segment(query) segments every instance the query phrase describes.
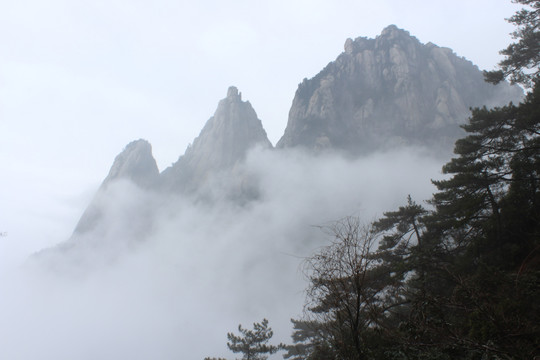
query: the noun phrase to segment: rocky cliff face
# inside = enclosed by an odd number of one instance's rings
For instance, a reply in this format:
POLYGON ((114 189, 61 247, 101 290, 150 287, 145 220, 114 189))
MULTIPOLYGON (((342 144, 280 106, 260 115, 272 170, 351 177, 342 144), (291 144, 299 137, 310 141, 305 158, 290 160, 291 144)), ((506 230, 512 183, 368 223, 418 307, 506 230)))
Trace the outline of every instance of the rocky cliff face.
MULTIPOLYGON (((519 100, 523 95, 521 89, 504 84, 494 86, 484 82, 482 72, 469 61, 454 54, 450 49, 442 48, 430 43, 424 45, 405 31, 390 25, 375 39, 360 38, 346 40, 344 53, 312 79, 303 81, 297 90, 289 116, 287 128, 277 147, 281 148, 304 147, 311 150, 333 149, 355 155, 405 145, 422 145, 435 152, 449 154, 455 140, 462 135, 459 125, 467 120, 470 107, 500 105, 519 100)), ((177 162, 160 174, 152 154, 150 144, 143 140, 133 141, 116 158, 108 175, 77 225, 71 240, 87 237, 138 239, 152 227, 155 192, 161 191, 167 197, 171 194, 194 194, 197 200, 226 198, 241 202, 255 198, 258 192, 257 181, 245 173, 241 165, 249 150, 257 146, 273 148, 262 125, 250 103, 242 100, 241 95, 235 87, 231 87, 199 135, 177 162)), ((72 241, 63 247, 68 248, 79 241, 72 241)))
POLYGON ((424 45, 407 32, 392 25, 386 28, 376 39, 360 38, 346 40, 344 52, 311 80, 306 79, 300 84, 293 101, 286 130, 276 147, 281 148, 300 146, 317 150, 330 148, 344 150, 351 153, 364 153, 404 145, 425 145, 436 151, 448 152, 456 139, 462 135, 458 125, 464 123, 468 117, 470 107, 504 105, 511 101, 517 102, 523 95, 519 87, 511 87, 506 83, 494 86, 485 82, 481 71, 469 61, 456 55, 449 48, 442 48, 430 43, 424 45))
POLYGON ((157 185, 159 177, 159 171, 155 160, 152 154, 152 149, 150 144, 145 140, 140 139, 129 143, 125 148, 115 159, 109 173, 101 185, 95 197, 83 214, 75 229, 74 234, 81 234, 94 229, 96 225, 100 222, 103 216, 103 208, 101 199, 109 186, 115 181, 126 180, 131 182, 141 188, 146 189, 152 188, 157 185))
POLYGON ((214 116, 209 119, 199 135, 188 148, 183 156, 171 167, 165 170, 161 175, 162 184, 165 189, 172 189, 184 192, 190 192, 201 186, 211 176, 221 171, 228 170, 234 170, 235 166, 245 159, 248 150, 256 146, 271 148, 272 146, 262 125, 250 103, 242 101, 241 96, 236 87, 229 87, 226 98, 220 101, 214 116))
MULTIPOLYGON (((241 95, 235 87, 229 87, 226 98, 220 101, 214 116, 209 119, 200 134, 193 142, 175 164, 160 174, 155 160, 152 155, 151 145, 146 140, 138 140, 131 143, 116 157, 109 173, 98 190, 93 200, 84 212, 75 229, 73 235, 77 238, 104 226, 104 220, 108 217, 118 216, 116 206, 125 206, 115 204, 115 197, 118 204, 131 203, 135 208, 129 216, 133 220, 128 232, 132 239, 143 233, 151 226, 152 217, 150 204, 140 199, 125 199, 134 196, 144 197, 148 195, 138 190, 148 190, 190 194, 205 190, 215 184, 217 176, 227 172, 229 177, 226 191, 232 192, 226 196, 241 198, 253 196, 254 183, 235 168, 244 160, 248 150, 256 146, 271 148, 271 144, 262 125, 250 103, 242 101, 241 95), (120 180, 129 183, 111 190, 120 180), (126 187, 133 187, 134 187, 127 191, 126 187)), ((124 231, 121 236, 127 236, 124 231)))
POLYGON ((107 177, 105 179, 102 186, 107 186, 107 184, 115 180, 122 179, 126 179, 131 181, 142 188, 146 188, 154 186, 159 176, 159 171, 155 160, 152 154, 152 146, 145 140, 139 139, 128 144, 120 154, 115 159, 107 177))

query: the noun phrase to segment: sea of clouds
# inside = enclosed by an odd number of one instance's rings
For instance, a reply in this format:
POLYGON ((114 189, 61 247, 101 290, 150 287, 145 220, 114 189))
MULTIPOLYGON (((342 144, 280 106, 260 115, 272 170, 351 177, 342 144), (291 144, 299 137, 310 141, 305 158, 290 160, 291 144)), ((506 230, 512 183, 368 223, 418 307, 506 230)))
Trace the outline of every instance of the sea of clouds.
MULTIPOLYGON (((306 281, 301 270, 302 259, 314 253, 330 239, 320 228, 346 216, 357 216, 367 223, 404 204, 409 193, 420 204, 436 190, 429 180, 442 178, 440 170, 443 162, 417 149, 401 149, 350 160, 335 154, 312 156, 300 151, 272 151, 256 149, 250 153, 240 172, 257 184, 257 199, 241 203, 227 200, 218 193, 227 188, 226 181, 211 187, 211 200, 196 201, 192 198, 143 190, 126 181, 117 181, 94 199, 103 210, 104 217, 93 232, 58 241, 59 245, 32 256, 21 264, 2 268, 0 276, 0 358, 18 360, 95 360, 202 359, 207 356, 234 358, 226 346, 226 334, 237 329, 238 323, 250 328, 252 323, 267 318, 275 332, 274 343, 290 342, 291 327, 290 318, 302 316, 306 281)), ((4 246, 2 251, 9 252, 9 246, 4 246)))

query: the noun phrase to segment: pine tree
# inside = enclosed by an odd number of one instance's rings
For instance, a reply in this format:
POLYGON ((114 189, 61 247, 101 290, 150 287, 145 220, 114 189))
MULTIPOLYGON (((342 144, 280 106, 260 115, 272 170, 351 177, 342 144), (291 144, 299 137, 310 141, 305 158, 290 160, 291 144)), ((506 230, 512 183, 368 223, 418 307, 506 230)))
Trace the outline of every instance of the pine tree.
MULTIPOLYGON (((238 328, 240 335, 236 335, 232 333, 227 334, 228 341, 226 346, 233 352, 242 354, 242 360, 265 360, 269 357, 265 355, 273 354, 284 348, 284 344, 276 345, 267 344, 273 335, 273 331, 268 325, 268 319, 263 319, 261 323, 253 323, 253 330, 246 329, 239 325, 238 328)), ((227 360, 223 358, 213 358, 207 357, 203 360, 227 360)))
POLYGON ((540 308, 536 299, 540 298, 540 287, 531 285, 540 283, 540 89, 537 83, 522 104, 493 109, 476 109, 464 129, 470 134, 456 143, 456 156, 442 170, 452 178, 434 182, 438 189, 431 202, 436 210, 427 218, 425 238, 438 240, 440 249, 446 249, 446 256, 440 252, 431 260, 432 264, 444 258, 444 267, 431 267, 432 277, 447 288, 431 287, 422 301, 431 305, 426 310, 427 325, 418 322, 412 324, 416 335, 420 334, 421 341, 455 356, 475 358, 495 356, 506 359, 532 358, 540 354, 540 308), (426 325, 426 331, 420 331, 426 325))
POLYGON ((268 319, 263 319, 261 323, 253 323, 253 330, 244 329, 241 325, 238 326, 239 336, 229 332, 227 335, 229 341, 227 345, 230 350, 235 353, 242 353, 242 360, 263 360, 267 359, 266 354, 272 354, 278 351, 282 347, 268 344, 273 335, 272 329, 268 327, 268 319))
POLYGON ((430 202, 434 209, 429 211, 408 199, 407 205, 387 214, 373 225, 367 236, 349 223, 335 228, 335 241, 309 259, 308 317, 300 321, 293 321, 295 345, 289 346, 286 357, 294 360, 307 359, 531 359, 540 357, 540 197, 540 82, 539 77, 540 45, 540 1, 515 0, 526 7, 508 20, 519 27, 514 34, 516 42, 501 52, 507 57, 501 64, 501 72, 488 74, 492 80, 508 79, 531 89, 523 103, 492 109, 474 109, 468 124, 462 126, 469 135, 455 143, 456 156, 442 170, 450 178, 434 181, 438 190, 430 202), (379 249, 372 252, 372 246, 379 240, 379 249))
POLYGON ((391 270, 380 258, 375 250, 380 235, 369 226, 364 226, 358 218, 348 217, 325 228, 331 237, 330 244, 305 260, 305 270, 309 283, 307 291, 306 312, 302 320, 292 320, 295 328, 293 335, 294 345, 287 346, 288 354, 284 356, 295 360, 304 359, 382 359, 385 352, 392 346, 388 340, 392 334, 391 314, 404 304, 400 292, 403 276, 391 270))
POLYGON ((313 320, 299 320, 291 319, 294 331, 292 335, 293 345, 287 345, 283 348, 288 352, 283 355, 284 359, 297 360, 324 360, 333 359, 335 355, 335 350, 329 341, 330 337, 328 333, 328 328, 326 324, 313 320))
POLYGON ((499 63, 501 70, 497 71, 485 72, 486 80, 493 83, 497 83, 501 81, 505 78, 509 79, 512 83, 517 83, 529 88, 533 86, 536 78, 538 77, 540 60, 540 0, 514 0, 513 2, 527 6, 507 20, 517 26, 517 29, 511 34, 516 41, 500 52, 507 57, 499 63))

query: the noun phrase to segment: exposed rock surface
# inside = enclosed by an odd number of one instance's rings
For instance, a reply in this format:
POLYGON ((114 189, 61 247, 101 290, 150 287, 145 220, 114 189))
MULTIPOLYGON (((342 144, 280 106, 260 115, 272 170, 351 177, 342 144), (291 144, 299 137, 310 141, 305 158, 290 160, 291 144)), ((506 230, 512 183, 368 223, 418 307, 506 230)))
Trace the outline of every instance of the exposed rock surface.
POLYGON ((286 130, 276 147, 280 148, 301 146, 316 150, 329 148, 341 150, 356 154, 403 145, 425 145, 436 151, 450 152, 455 140, 463 134, 457 125, 464 123, 470 114, 470 107, 504 105, 511 101, 517 102, 524 96, 520 88, 510 86, 506 83, 494 86, 485 82, 481 71, 469 61, 456 55, 450 49, 439 47, 431 43, 423 44, 406 32, 391 24, 375 39, 362 38, 346 39, 344 52, 311 80, 306 79, 300 84, 293 101, 286 130))
MULTIPOLYGON (((331 149, 355 155, 405 145, 421 145, 433 151, 448 154, 455 140, 462 135, 459 125, 466 121, 471 107, 502 105, 512 101, 519 101, 523 95, 521 89, 504 83, 496 87, 484 82, 482 72, 470 62, 454 54, 450 49, 442 48, 430 43, 424 45, 405 31, 389 25, 376 39, 359 38, 346 40, 344 52, 313 78, 300 83, 293 102, 286 131, 276 147, 283 148, 302 147, 316 151, 331 149)), ((220 101, 214 115, 207 122, 200 134, 174 164, 160 174, 148 142, 140 140, 128 144, 122 153, 117 156, 107 176, 77 225, 71 239, 58 247, 41 253, 41 258, 54 255, 58 249, 75 253, 80 249, 99 248, 100 240, 108 247, 123 243, 128 245, 144 237, 154 224, 154 211, 172 194, 195 194, 195 200, 227 198, 242 203, 258 195, 258 179, 254 179, 241 165, 249 150, 255 147, 273 148, 262 125, 250 103, 242 100, 241 95, 235 87, 229 87, 226 98, 220 101), (155 196, 157 191, 165 196, 155 196)), ((123 252, 120 247, 111 254, 123 252)))
POLYGON ((94 229, 96 224, 100 221, 103 215, 103 211, 101 203, 101 198, 107 189, 114 181, 123 180, 127 180, 140 187, 145 189, 155 187, 159 177, 159 171, 155 160, 152 154, 152 149, 150 144, 145 140, 140 139, 129 143, 121 153, 116 157, 107 177, 105 178, 93 200, 83 214, 76 227, 74 233, 81 234, 94 229))
POLYGON ((220 101, 213 117, 208 120, 200 134, 187 149, 184 155, 180 157, 178 161, 161 174, 164 189, 172 189, 183 192, 189 192, 195 190, 207 181, 209 177, 223 170, 233 170, 235 166, 244 160, 248 150, 256 146, 271 148, 272 146, 262 125, 250 103, 242 101, 241 96, 236 87, 229 87, 226 98, 220 101))
MULTIPOLYGON (((247 197, 252 196, 254 184, 235 167, 244 160, 248 150, 255 146, 272 147, 261 122, 249 102, 242 101, 241 95, 235 87, 229 87, 226 98, 220 101, 214 116, 210 118, 199 135, 175 164, 160 174, 155 160, 152 155, 151 145, 145 140, 133 141, 116 157, 109 173, 98 190, 94 198, 81 217, 74 231, 72 241, 90 232, 98 234, 108 231, 106 217, 119 217, 110 221, 120 223, 120 218, 130 217, 132 223, 125 232, 119 229, 119 236, 136 238, 149 229, 152 221, 152 212, 151 200, 146 201, 142 198, 149 195, 140 189, 178 193, 193 193, 202 189, 206 190, 217 182, 215 177, 226 171, 229 176, 228 191, 236 193, 228 196, 247 197), (126 204, 134 209, 125 209, 122 214, 115 213, 118 207, 126 204)), ((65 250, 74 244, 73 242, 64 245, 65 250)))
POLYGON ((113 180, 122 179, 127 179, 139 186, 144 188, 154 186, 159 176, 159 171, 155 160, 152 154, 152 148, 150 143, 143 139, 139 139, 128 144, 122 152, 116 157, 110 170, 102 185, 105 186, 113 180))

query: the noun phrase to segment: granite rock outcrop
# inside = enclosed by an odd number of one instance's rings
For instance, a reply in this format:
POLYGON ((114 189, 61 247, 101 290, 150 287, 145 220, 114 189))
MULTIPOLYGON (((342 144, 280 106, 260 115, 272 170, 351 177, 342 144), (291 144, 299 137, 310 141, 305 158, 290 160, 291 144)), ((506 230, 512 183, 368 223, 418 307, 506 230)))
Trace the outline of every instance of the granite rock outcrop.
POLYGON ((429 43, 424 44, 404 30, 391 25, 374 39, 362 37, 346 40, 343 53, 312 79, 304 79, 297 89, 289 115, 288 123, 283 136, 277 144, 277 148, 303 147, 317 151, 327 149, 342 150, 348 153, 361 154, 404 145, 416 145, 425 146, 434 152, 450 153, 454 143, 463 133, 459 127, 469 116, 471 107, 507 105, 510 101, 517 102, 524 96, 519 87, 504 83, 494 86, 485 82, 481 71, 469 61, 456 55, 452 50, 429 43))
POLYGON ((206 123, 200 134, 174 164, 161 173, 161 183, 163 189, 187 193, 195 191, 217 174, 224 171, 233 171, 245 158, 249 150, 257 146, 265 148, 273 148, 269 140, 261 122, 250 103, 242 100, 241 94, 236 87, 229 87, 226 98, 220 101, 214 114, 206 123))

